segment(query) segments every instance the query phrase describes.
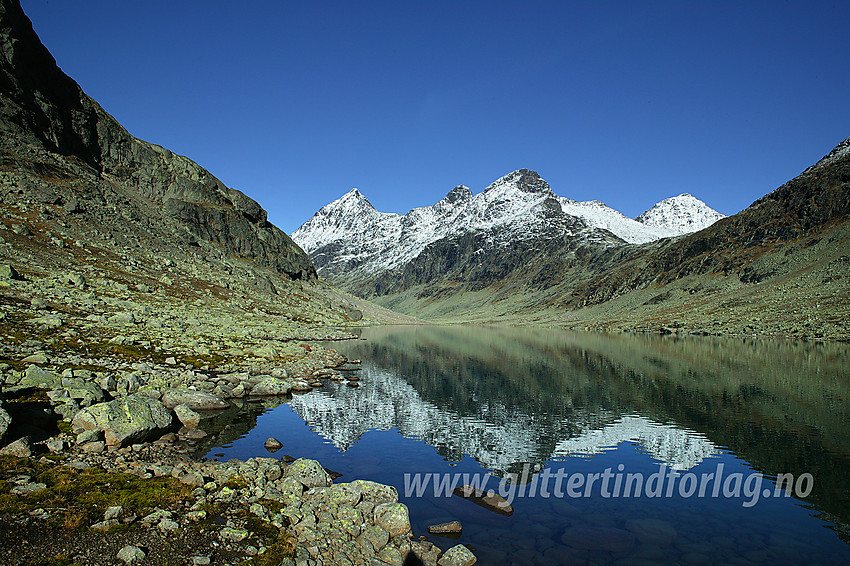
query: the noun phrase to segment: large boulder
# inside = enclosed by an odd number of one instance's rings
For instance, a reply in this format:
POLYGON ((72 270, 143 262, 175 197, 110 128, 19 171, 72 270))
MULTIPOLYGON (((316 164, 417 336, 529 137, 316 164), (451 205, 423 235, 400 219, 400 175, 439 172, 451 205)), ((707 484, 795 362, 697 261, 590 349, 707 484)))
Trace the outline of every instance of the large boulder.
POLYGON ((273 377, 268 377, 257 383, 251 390, 251 395, 258 396, 268 396, 287 395, 292 389, 292 383, 289 381, 273 377))
POLYGON ((228 402, 210 393, 195 390, 183 389, 167 389, 163 391, 162 402, 168 409, 173 409, 179 405, 183 405, 192 410, 201 410, 224 409, 230 406, 228 402))
POLYGON ((317 461, 304 458, 299 458, 287 466, 283 472, 283 477, 291 477, 298 481, 308 489, 315 487, 326 487, 332 485, 332 480, 330 476, 317 461))
POLYGON ((402 503, 383 503, 376 506, 374 510, 375 524, 383 528, 389 533, 390 537, 409 533, 411 529, 408 507, 402 503))
POLYGON ((25 374, 18 384, 17 389, 30 388, 34 388, 50 390, 62 387, 62 379, 53 372, 44 369, 34 364, 26 367, 25 374))
POLYGON ((73 419, 72 425, 83 430, 103 430, 107 444, 114 446, 125 446, 129 444, 145 441, 163 432, 172 425, 172 413, 160 402, 151 398, 137 395, 132 395, 105 403, 101 403, 80 411, 73 419))

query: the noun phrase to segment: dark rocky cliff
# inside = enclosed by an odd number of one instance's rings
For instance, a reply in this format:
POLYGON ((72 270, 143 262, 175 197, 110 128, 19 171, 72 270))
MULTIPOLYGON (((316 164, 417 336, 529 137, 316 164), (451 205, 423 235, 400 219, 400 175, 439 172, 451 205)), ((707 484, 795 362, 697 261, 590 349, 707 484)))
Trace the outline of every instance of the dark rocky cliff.
POLYGON ((160 147, 134 138, 61 70, 37 36, 17 0, 0 0, 0 161, 0 169, 12 173, 16 180, 6 183, 4 201, 26 199, 44 203, 63 205, 71 212, 88 214, 100 224, 116 217, 129 221, 144 233, 160 236, 162 244, 197 245, 200 240, 219 248, 222 253, 245 259, 294 279, 313 279, 317 275, 310 259, 286 234, 268 222, 265 209, 241 192, 228 187, 193 161, 160 147))

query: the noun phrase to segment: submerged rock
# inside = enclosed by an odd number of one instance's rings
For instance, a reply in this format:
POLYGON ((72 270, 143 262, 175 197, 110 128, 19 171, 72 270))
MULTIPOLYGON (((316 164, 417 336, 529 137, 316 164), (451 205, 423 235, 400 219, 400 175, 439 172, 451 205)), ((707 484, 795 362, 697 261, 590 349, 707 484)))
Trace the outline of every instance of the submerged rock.
POLYGON ((513 514, 513 508, 503 497, 491 490, 486 492, 476 489, 468 485, 464 485, 455 489, 454 494, 469 500, 485 508, 495 512, 509 516, 513 514))
POLYGON ((586 525, 579 525, 568 529, 561 538, 562 542, 568 545, 581 550, 600 551, 620 553, 629 551, 635 544, 635 535, 623 529, 586 525))

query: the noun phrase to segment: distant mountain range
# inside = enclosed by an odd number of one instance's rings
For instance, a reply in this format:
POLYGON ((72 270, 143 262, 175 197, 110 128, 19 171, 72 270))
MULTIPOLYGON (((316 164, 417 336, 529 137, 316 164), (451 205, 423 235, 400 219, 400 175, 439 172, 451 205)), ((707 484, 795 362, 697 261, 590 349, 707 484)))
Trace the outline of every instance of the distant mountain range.
POLYGON ((323 208, 293 234, 293 240, 308 252, 321 276, 352 293, 399 312, 425 319, 459 322, 507 322, 515 324, 548 324, 585 328, 709 333, 762 334, 850 339, 850 163, 850 137, 801 174, 733 216, 725 217, 688 193, 662 201, 632 220, 598 201, 578 202, 557 195, 537 173, 523 169, 502 177, 477 195, 461 185, 433 206, 413 209, 405 215, 379 212, 356 188, 323 208))
POLYGON ((496 264, 506 261, 511 249, 556 240, 571 248, 596 248, 645 243, 689 233, 707 227, 724 216, 693 196, 684 194, 661 201, 634 220, 598 201, 580 202, 556 195, 547 183, 534 171, 522 169, 499 178, 477 195, 464 185, 456 187, 434 205, 414 209, 405 214, 379 212, 356 188, 322 208, 291 236, 309 254, 321 275, 357 294, 368 296, 371 291, 377 294, 448 275, 452 267, 447 263, 445 272, 432 271, 404 282, 392 281, 395 273, 399 275, 428 249, 444 245, 446 255, 456 255, 467 240, 473 239, 479 247, 471 251, 478 261, 496 264))

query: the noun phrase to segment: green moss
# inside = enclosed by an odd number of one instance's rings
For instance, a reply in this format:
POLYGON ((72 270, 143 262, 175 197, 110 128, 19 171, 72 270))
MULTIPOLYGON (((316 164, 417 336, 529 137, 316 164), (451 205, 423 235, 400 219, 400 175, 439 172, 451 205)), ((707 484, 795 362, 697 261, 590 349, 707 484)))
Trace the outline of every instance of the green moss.
POLYGON ((130 474, 104 472, 96 469, 82 470, 33 462, 26 459, 7 457, 0 457, 0 477, 8 477, 14 474, 26 473, 34 476, 37 482, 46 484, 46 489, 22 496, 10 495, 11 484, 0 479, 0 513, 23 513, 39 508, 64 511, 52 515, 48 522, 52 526, 72 529, 90 525, 102 519, 104 511, 111 506, 122 505, 126 511, 144 515, 155 507, 169 506, 189 497, 191 488, 173 478, 161 478, 143 479, 130 474))
POLYGON ((221 487, 225 487, 236 490, 237 489, 243 489, 248 487, 248 482, 244 479, 240 477, 235 477, 237 478, 232 478, 223 483, 221 487))
POLYGON ((261 555, 242 562, 242 566, 278 566, 286 558, 293 558, 295 554, 295 545, 296 539, 288 532, 278 533, 274 539, 266 542, 266 552, 261 555))

